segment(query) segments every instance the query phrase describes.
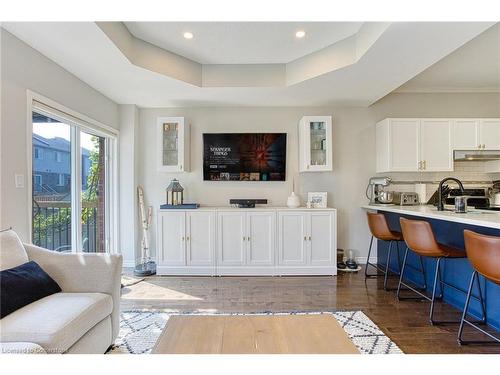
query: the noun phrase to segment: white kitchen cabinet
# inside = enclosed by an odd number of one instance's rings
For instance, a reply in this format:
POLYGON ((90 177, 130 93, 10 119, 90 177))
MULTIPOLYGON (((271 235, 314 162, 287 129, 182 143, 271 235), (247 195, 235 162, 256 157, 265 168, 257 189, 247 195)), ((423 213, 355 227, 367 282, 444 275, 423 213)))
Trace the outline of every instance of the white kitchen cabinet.
POLYGON ((453 119, 454 125, 453 133, 454 139, 453 148, 456 150, 500 150, 500 119, 453 119))
POLYGON ((445 119, 422 119, 420 123, 420 170, 426 172, 453 171, 452 133, 452 121, 445 119))
POLYGON ((183 117, 159 117, 157 120, 157 161, 158 171, 163 172, 185 172, 189 171, 189 148, 190 130, 188 125, 183 117))
POLYGON ((300 172, 317 172, 332 171, 332 120, 331 116, 305 116, 300 120, 299 127, 299 168, 300 172))
POLYGON ((233 266, 242 266, 245 262, 246 232, 246 225, 245 220, 246 216, 245 212, 231 211, 227 212, 220 212, 217 214, 218 218, 218 267, 233 266))
POLYGON ((279 266, 306 266, 307 262, 307 256, 306 252, 307 242, 307 215, 300 211, 282 211, 278 213, 278 238, 279 266))
POLYGON ((275 251, 275 229, 276 221, 274 212, 247 212, 246 218, 247 236, 247 254, 246 261, 248 265, 263 266, 273 266, 275 261, 274 257, 275 251))
POLYGON ((479 128, 479 120, 475 119, 453 119, 453 150, 471 150, 480 149, 479 128))
POLYGON ((157 247, 159 254, 158 265, 167 267, 172 266, 186 266, 185 247, 185 212, 170 212, 168 213, 163 213, 158 216, 158 239, 157 247))
POLYGON ((186 212, 186 264, 189 266, 196 266, 213 268, 215 264, 216 215, 215 212, 197 211, 190 212, 186 212))
POLYGON ((306 211, 296 211, 292 212, 283 210, 278 212, 278 274, 282 275, 291 274, 328 274, 335 275, 337 271, 336 266, 336 211, 329 210, 321 211, 315 209, 306 211))
POLYGON ((480 142, 483 150, 500 150, 500 119, 481 119, 479 125, 479 130, 480 142))
POLYGON ((335 234, 334 232, 336 227, 335 222, 335 216, 330 212, 315 212, 311 211, 309 214, 309 218, 308 222, 309 226, 309 234, 308 238, 309 244, 309 264, 315 266, 331 266, 334 262, 336 258, 335 234))
POLYGON ((321 209, 256 208, 252 209, 236 209, 225 207, 213 207, 194 210, 162 210, 158 211, 157 230, 157 274, 162 275, 322 275, 336 275, 336 210, 331 208, 321 209))
POLYGON ((231 275, 246 274, 244 275, 274 274, 275 254, 275 237, 276 215, 274 211, 222 211, 218 212, 218 221, 219 225, 218 236, 218 260, 217 275, 231 275))
POLYGON ((158 242, 157 246, 158 252, 157 268, 159 274, 166 274, 179 275, 183 274, 214 275, 215 271, 216 216, 214 211, 171 211, 169 212, 161 212, 158 216, 158 242))
POLYGON ((377 172, 410 172, 419 170, 420 160, 420 146, 419 142, 420 122, 418 119, 386 119, 376 124, 376 152, 377 172))
POLYGON ((376 163, 377 173, 390 172, 410 172, 425 171, 429 172, 442 171, 453 171, 452 140, 452 122, 447 119, 420 119, 408 118, 406 119, 386 119, 376 124, 376 163))

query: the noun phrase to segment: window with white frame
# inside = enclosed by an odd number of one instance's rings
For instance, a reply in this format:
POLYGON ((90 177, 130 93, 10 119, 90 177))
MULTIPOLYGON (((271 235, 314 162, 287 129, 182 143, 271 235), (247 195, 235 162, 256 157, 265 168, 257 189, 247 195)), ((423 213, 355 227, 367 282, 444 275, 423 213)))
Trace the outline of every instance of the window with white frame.
POLYGON ((67 112, 53 105, 49 106, 33 99, 31 129, 33 142, 43 142, 46 156, 45 160, 41 160, 41 148, 33 146, 32 166, 33 186, 32 190, 33 212, 31 220, 32 231, 32 243, 58 252, 77 251, 100 253, 116 251, 116 190, 114 182, 116 178, 116 132, 111 128, 95 124, 67 112), (44 182, 42 186, 42 173, 44 182))

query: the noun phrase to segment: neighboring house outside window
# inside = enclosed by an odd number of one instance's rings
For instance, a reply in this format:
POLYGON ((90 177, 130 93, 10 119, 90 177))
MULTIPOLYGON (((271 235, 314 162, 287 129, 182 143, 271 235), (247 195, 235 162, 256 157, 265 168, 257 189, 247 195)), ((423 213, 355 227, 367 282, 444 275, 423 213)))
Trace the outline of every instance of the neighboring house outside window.
POLYGON ((59 174, 58 177, 58 186, 64 186, 65 184, 65 175, 63 174, 59 174))
POLYGON ((34 174, 33 177, 33 182, 35 191, 37 191, 41 189, 42 185, 42 176, 38 174, 34 174))
POLYGON ((34 150, 35 159, 41 159, 39 160, 43 159, 43 150, 41 148, 35 147, 34 150))
POLYGON ((57 151, 56 150, 55 155, 56 162, 60 162, 58 163, 62 162, 62 153, 57 151))

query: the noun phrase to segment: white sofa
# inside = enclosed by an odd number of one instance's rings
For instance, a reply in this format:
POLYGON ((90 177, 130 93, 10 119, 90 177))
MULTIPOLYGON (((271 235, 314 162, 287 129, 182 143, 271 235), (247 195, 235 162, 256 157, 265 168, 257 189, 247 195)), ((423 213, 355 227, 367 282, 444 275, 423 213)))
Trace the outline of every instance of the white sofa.
POLYGON ((58 253, 35 246, 22 243, 14 231, 8 230, 0 233, 0 270, 11 268, 32 260, 39 264, 61 287, 62 292, 48 296, 19 309, 0 320, 0 350, 4 353, 103 353, 115 342, 119 329, 119 317, 122 259, 121 255, 58 253))

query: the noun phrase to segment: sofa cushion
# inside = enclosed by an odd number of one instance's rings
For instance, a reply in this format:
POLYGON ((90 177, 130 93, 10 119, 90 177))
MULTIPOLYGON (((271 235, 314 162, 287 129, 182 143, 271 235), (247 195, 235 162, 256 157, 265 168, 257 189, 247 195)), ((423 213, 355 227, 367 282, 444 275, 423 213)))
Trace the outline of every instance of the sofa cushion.
POLYGON ((0 319, 23 307, 52 294, 62 292, 60 287, 35 261, 31 261, 7 270, 0 271, 0 293, 1 297, 0 310, 0 319))
POLYGON ((17 234, 12 230, 5 230, 0 232, 0 271, 18 266, 25 263, 29 261, 26 251, 19 238, 17 234))
POLYGON ((0 320, 0 341, 5 342, 25 341, 35 343, 43 347, 47 353, 63 353, 76 342, 88 331, 103 319, 110 315, 113 308, 113 302, 110 295, 99 293, 57 293, 32 303, 16 311, 0 320))

